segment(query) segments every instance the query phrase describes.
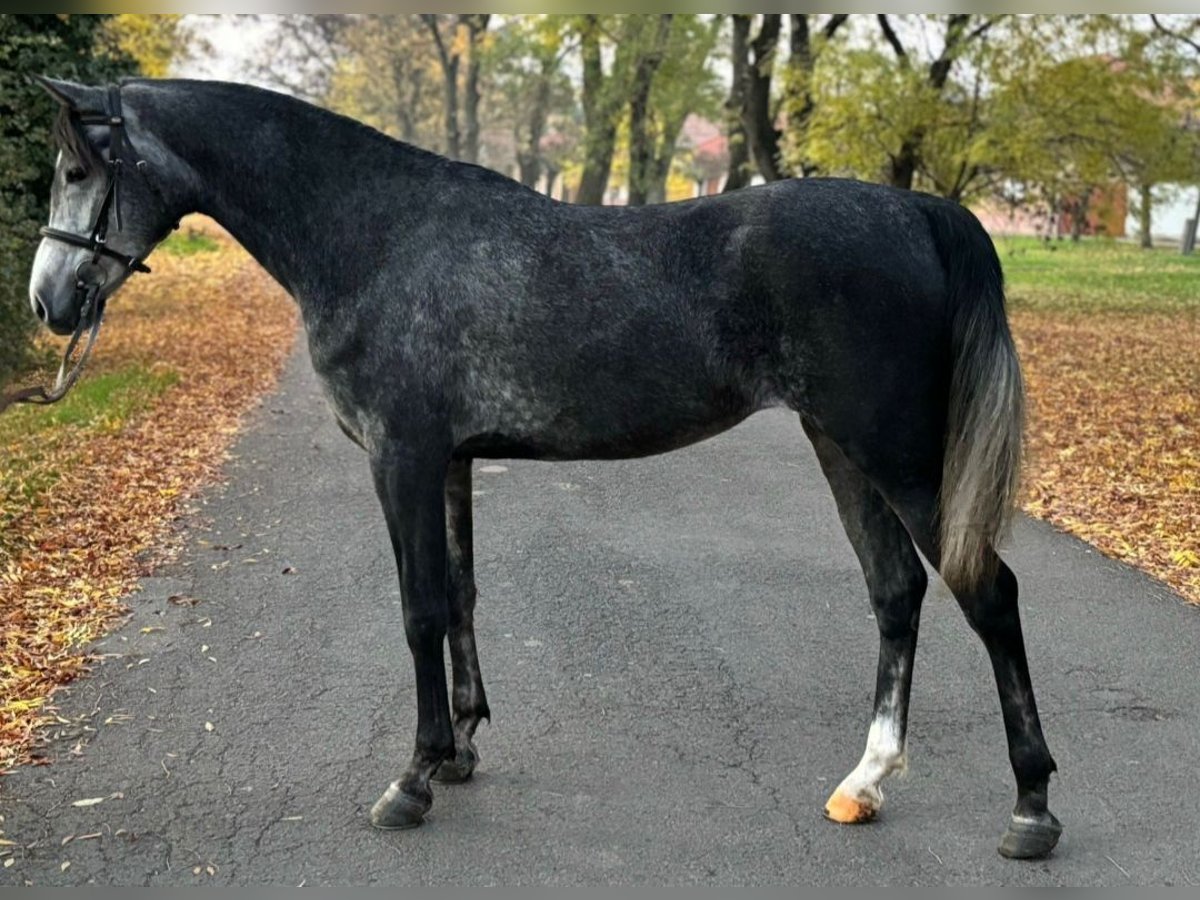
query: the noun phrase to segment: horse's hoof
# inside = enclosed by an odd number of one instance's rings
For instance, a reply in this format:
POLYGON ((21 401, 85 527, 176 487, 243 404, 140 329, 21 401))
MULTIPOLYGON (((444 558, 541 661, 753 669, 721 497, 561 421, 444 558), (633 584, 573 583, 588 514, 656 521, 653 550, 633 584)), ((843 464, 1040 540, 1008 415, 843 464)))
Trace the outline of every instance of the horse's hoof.
POLYGON ((385 830, 400 830, 414 828, 421 824, 425 813, 432 807, 432 794, 419 798, 403 792, 394 782, 373 806, 370 812, 370 821, 374 827, 385 830))
POLYGON ((454 759, 446 759, 438 767, 432 776, 433 780, 443 783, 457 784, 467 781, 472 775, 478 759, 474 749, 468 745, 459 750, 454 759))
POLYGON ((1047 810, 1035 817, 1013 816, 998 848, 999 854, 1010 859, 1035 859, 1047 856, 1055 847, 1062 832, 1062 826, 1055 816, 1047 810))
POLYGON ((875 817, 877 809, 838 790, 830 797, 825 806, 824 813, 828 820, 841 824, 859 824, 868 822, 875 817))

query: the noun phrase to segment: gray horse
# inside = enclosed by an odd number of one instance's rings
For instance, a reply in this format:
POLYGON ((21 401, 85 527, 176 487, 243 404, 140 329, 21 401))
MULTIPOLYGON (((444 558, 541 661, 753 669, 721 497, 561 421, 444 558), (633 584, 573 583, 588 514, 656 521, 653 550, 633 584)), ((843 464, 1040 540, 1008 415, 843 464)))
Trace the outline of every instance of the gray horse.
POLYGON ((464 781, 475 767, 474 732, 489 714, 474 641, 471 467, 473 458, 610 459, 661 453, 707 438, 772 405, 794 409, 812 442, 865 575, 881 639, 874 714, 862 760, 829 798, 825 814, 838 823, 868 821, 882 805, 881 780, 904 765, 908 705, 920 609, 927 582, 918 551, 938 570, 991 655, 1018 797, 999 851, 1011 857, 1042 857, 1054 847, 1062 828, 1046 806, 1053 764, 1039 723, 1018 614, 1016 578, 994 551, 1013 509, 1022 439, 1023 386, 1005 314, 1000 265, 988 236, 970 212, 934 197, 846 180, 798 179, 692 201, 637 208, 584 207, 556 202, 488 169, 451 161, 389 138, 362 124, 278 94, 232 83, 136 80, 101 89, 46 79, 42 83, 62 104, 50 223, 33 268, 30 295, 36 314, 57 333, 80 332, 101 315, 104 302, 186 212, 215 218, 290 292, 301 309, 314 365, 343 431, 366 451, 396 556, 416 683, 418 721, 412 762, 372 808, 371 822, 385 828, 416 827, 432 804, 431 780, 464 781), (447 638, 454 677, 449 699, 442 654, 447 638))

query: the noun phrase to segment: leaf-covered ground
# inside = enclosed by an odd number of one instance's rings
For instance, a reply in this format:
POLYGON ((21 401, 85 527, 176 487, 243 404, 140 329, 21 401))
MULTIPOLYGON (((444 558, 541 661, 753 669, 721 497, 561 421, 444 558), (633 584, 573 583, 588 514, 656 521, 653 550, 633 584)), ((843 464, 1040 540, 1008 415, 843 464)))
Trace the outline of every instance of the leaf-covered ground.
MULTIPOLYGON (((174 542, 169 528, 185 500, 215 476, 244 413, 273 385, 292 343, 297 321, 295 306, 250 258, 217 232, 205 233, 205 223, 193 221, 152 257, 153 275, 135 277, 111 304, 91 364, 75 391, 57 407, 20 407, 0 417, 0 745, 0 772, 29 756, 36 727, 54 714, 47 704, 51 692, 88 666, 82 648, 122 618, 122 599, 157 558, 164 558, 174 542)), ((48 382, 53 372, 29 380, 48 382)))
POLYGON ((1016 312, 1013 318, 1030 390, 1026 511, 1090 542, 1107 555, 1139 567, 1169 583, 1191 602, 1200 603, 1200 330, 1196 322, 1168 316, 1062 316, 1016 312))
POLYGON ((1009 285, 1011 317, 1026 375, 1030 399, 1025 511, 1089 541, 1105 554, 1138 567, 1170 584, 1187 599, 1200 605, 1200 255, 1185 257, 1167 248, 1146 252, 1132 245, 1100 241, 1043 245, 1032 240, 997 240, 1009 285))

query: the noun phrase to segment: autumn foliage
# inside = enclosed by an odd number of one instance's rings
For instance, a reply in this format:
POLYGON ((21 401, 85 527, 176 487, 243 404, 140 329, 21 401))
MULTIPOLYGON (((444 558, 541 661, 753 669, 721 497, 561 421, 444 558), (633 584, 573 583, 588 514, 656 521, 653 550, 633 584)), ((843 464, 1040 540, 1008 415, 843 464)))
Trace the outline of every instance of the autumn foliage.
POLYGON ((1109 556, 1138 567, 1168 583, 1193 603, 1200 603, 1200 320, 1195 314, 1061 313, 1018 311, 1011 317, 1029 386, 1030 410, 1026 511, 1084 539, 1109 556))
POLYGON ((4 463, 0 481, 0 772, 28 757, 35 728, 55 715, 45 702, 53 691, 88 667, 84 646, 113 626, 126 612, 121 600, 176 542, 171 527, 189 497, 215 478, 243 414, 272 386, 292 345, 297 322, 294 305, 257 265, 226 238, 218 238, 217 250, 189 255, 154 254, 154 275, 137 277, 112 302, 92 364, 78 389, 110 379, 139 386, 133 394, 46 427, 43 417, 63 414, 54 408, 13 411, 0 421, 4 463))

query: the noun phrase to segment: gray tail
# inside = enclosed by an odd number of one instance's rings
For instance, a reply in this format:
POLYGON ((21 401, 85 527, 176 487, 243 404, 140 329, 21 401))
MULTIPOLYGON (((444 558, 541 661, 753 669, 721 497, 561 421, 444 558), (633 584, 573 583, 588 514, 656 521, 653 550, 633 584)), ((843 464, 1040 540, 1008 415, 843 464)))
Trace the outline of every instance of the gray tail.
POLYGON ((1024 386, 1018 358, 1006 317, 1001 267, 992 242, 974 215, 955 205, 937 203, 925 209, 947 275, 952 365, 939 512, 940 576, 955 593, 970 592, 995 573, 996 555, 991 551, 1007 533, 1015 508, 1019 488, 1024 424, 1024 386))

